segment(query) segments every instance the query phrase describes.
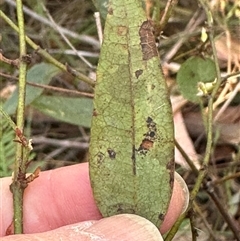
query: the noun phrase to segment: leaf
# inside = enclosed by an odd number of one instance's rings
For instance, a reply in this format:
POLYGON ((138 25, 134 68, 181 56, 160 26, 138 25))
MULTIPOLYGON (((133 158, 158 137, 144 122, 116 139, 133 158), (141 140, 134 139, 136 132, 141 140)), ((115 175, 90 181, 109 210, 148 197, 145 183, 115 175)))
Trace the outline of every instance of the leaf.
POLYGON ((110 216, 121 213, 134 213, 144 217, 151 221, 158 227, 164 218, 167 210, 172 191, 174 166, 173 121, 170 103, 164 78, 160 68, 159 58, 154 39, 152 23, 148 21, 142 8, 141 1, 135 0, 116 1, 111 1, 105 26, 104 37, 97 73, 97 83, 95 88, 94 109, 91 132, 90 153, 90 178, 95 200, 103 216, 110 216))
MULTIPOLYGON (((1 118, 0 127, 0 144, 1 142, 0 149, 0 178, 8 176, 11 176, 14 170, 14 164, 16 148, 16 142, 14 142, 15 136, 16 138, 16 133, 3 116, 0 115, 2 119, 1 118)), ((31 152, 30 156, 30 160, 34 158, 36 153, 32 152, 31 152)))
POLYGON ((178 83, 181 94, 187 99, 193 102, 198 103, 199 101, 199 97, 197 96, 198 90, 197 86, 199 82, 203 82, 205 83, 214 81, 216 74, 215 65, 213 61, 209 58, 205 58, 205 59, 198 57, 192 57, 183 63, 177 75, 177 83, 178 83))
MULTIPOLYGON (((47 85, 56 74, 60 73, 61 69, 60 71, 58 68, 51 64, 45 63, 35 64, 32 68, 29 69, 27 73, 26 80, 29 82, 40 84, 44 84, 47 85)), ((3 107, 4 111, 10 115, 15 113, 17 108, 18 100, 18 88, 16 88, 11 97, 4 103, 3 107)), ((27 84, 26 91, 26 95, 25 104, 26 106, 30 104, 33 100, 39 96, 40 96, 44 89, 28 85, 27 84)))
POLYGON ((0 178, 7 176, 11 176, 12 171, 11 168, 13 165, 14 161, 14 157, 16 149, 16 145, 13 140, 14 140, 15 136, 15 132, 14 131, 8 123, 3 118, 1 121, 1 122, 0 143, 1 141, 0 150, 0 178))
POLYGON ((45 96, 43 95, 39 97, 32 103, 32 106, 47 115, 62 121, 73 124, 90 128, 93 107, 92 106, 92 100, 87 98, 75 98, 56 96, 45 96))

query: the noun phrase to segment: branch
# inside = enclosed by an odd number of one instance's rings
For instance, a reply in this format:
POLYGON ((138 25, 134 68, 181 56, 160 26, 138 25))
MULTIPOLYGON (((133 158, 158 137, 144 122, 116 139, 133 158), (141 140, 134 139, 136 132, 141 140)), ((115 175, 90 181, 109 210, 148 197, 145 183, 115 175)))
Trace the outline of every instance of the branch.
MULTIPOLYGON (((27 36, 25 36, 26 40, 27 43, 43 57, 48 61, 57 67, 64 71, 68 72, 75 77, 87 83, 91 86, 93 87, 95 84, 95 83, 92 79, 77 71, 69 66, 63 64, 58 61, 54 58, 45 50, 41 48, 36 44, 27 36)), ((0 9, 0 17, 4 19, 15 31, 19 33, 19 28, 13 23, 11 19, 9 19, 0 9)))
POLYGON ((18 97, 17 120, 16 137, 20 139, 16 149, 15 161, 14 168, 13 181, 10 187, 13 194, 13 198, 14 216, 13 220, 14 228, 14 233, 19 234, 23 233, 23 197, 24 191, 27 185, 24 185, 22 181, 25 179, 26 171, 26 164, 28 155, 24 155, 30 152, 25 150, 25 142, 21 140, 24 130, 24 116, 25 106, 26 84, 26 78, 27 64, 25 60, 24 60, 27 54, 26 52, 25 31, 24 18, 22 8, 22 0, 16 0, 17 8, 17 15, 19 30, 19 86, 18 97))

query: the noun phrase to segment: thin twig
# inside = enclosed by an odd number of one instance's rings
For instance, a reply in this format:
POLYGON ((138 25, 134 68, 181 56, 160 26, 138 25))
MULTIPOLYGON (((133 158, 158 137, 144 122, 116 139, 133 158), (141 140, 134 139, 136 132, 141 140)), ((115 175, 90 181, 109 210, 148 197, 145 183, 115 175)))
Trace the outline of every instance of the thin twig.
POLYGON ((86 149, 89 147, 89 143, 87 142, 83 142, 67 140, 60 140, 51 138, 47 138, 43 136, 36 136, 32 139, 35 145, 36 144, 46 144, 59 147, 69 148, 86 149))
POLYGON ((237 77, 240 77, 240 71, 236 71, 238 72, 231 73, 226 75, 222 77, 222 82, 224 82, 228 80, 228 79, 232 77, 236 78, 237 81, 237 77))
MULTIPOLYGON (((229 92, 230 92, 233 85, 237 80, 237 77, 240 75, 235 73, 233 74, 235 74, 234 78, 228 78, 224 80, 222 79, 221 85, 223 85, 223 81, 226 81, 225 85, 223 89, 214 103, 214 107, 212 108, 216 109, 216 107, 220 105, 227 97, 228 94, 229 96, 229 92)), ((225 108, 227 107, 225 104, 225 108)), ((221 111, 220 109, 219 113, 221 111)), ((221 108, 222 110, 222 107, 221 108)))
POLYGON ((211 237, 214 241, 218 241, 218 239, 216 238, 211 226, 209 224, 205 217, 202 213, 201 209, 200 208, 196 202, 193 202, 194 211, 195 209, 196 211, 202 220, 209 233, 211 237))
POLYGON ((49 19, 52 23, 53 24, 53 28, 57 30, 56 31, 60 34, 63 39, 67 44, 75 53, 88 67, 93 68, 92 64, 81 55, 79 53, 76 49, 71 43, 67 37, 65 35, 61 29, 57 24, 46 8, 44 4, 43 3, 41 4, 43 9, 47 15, 49 19))
MULTIPOLYGON (((187 25, 184 31, 191 32, 196 29, 197 26, 201 24, 204 20, 205 19, 205 15, 203 11, 200 9, 196 11, 196 12, 191 19, 187 25)), ((177 43, 172 47, 170 51, 165 54, 163 58, 163 63, 168 62, 176 53, 182 45, 187 38, 185 37, 187 36, 183 36, 183 37, 179 39, 177 43)))
POLYGON ((27 84, 40 88, 41 88, 55 92, 63 93, 68 95, 85 96, 83 97, 93 98, 94 96, 94 95, 90 93, 82 92, 75 90, 71 90, 58 87, 52 86, 41 84, 34 83, 30 82, 27 82, 27 84))
POLYGON ((194 173, 196 175, 198 175, 198 170, 194 163, 193 162, 189 157, 182 147, 181 146, 177 141, 175 138, 174 141, 175 145, 179 151, 186 161, 188 165, 189 165, 191 169, 194 173))
POLYGON ((214 180, 213 182, 212 180, 212 185, 214 186, 220 184, 229 180, 234 179, 240 177, 240 172, 239 172, 226 176, 222 177, 224 178, 214 180))
POLYGON ((194 218, 194 213, 193 209, 191 210, 190 210, 188 215, 189 217, 191 231, 192 241, 197 241, 198 234, 196 226, 196 220, 194 218))
MULTIPOLYGON (((41 84, 31 82, 27 81, 27 85, 30 85, 36 87, 41 88, 55 92, 65 93, 66 94, 70 95, 83 96, 91 98, 95 97, 94 96, 93 94, 85 92, 81 92, 77 90, 71 90, 58 87, 52 86, 41 84)), ((18 78, 15 77, 10 75, 5 74, 0 72, 0 76, 4 76, 5 77, 13 80, 18 81, 18 78)))
POLYGON ((209 187, 211 188, 207 188, 207 192, 213 201, 214 203, 217 207, 220 213, 221 213, 229 227, 232 231, 235 236, 236 240, 239 241, 240 241, 240 235, 239 237, 240 229, 240 228, 236 226, 235 222, 234 221, 227 210, 226 209, 222 204, 221 200, 219 198, 216 194, 213 187, 209 187))
POLYGON ((216 115, 214 119, 214 122, 218 120, 219 118, 223 113, 229 105, 233 99, 237 94, 240 90, 240 82, 239 82, 231 93, 227 100, 220 109, 216 115))
MULTIPOLYGON (((93 87, 94 87, 95 83, 95 81, 90 78, 79 72, 67 65, 65 65, 61 63, 51 56, 47 51, 40 48, 40 46, 36 45, 29 37, 25 36, 26 40, 27 43, 43 57, 48 61, 57 67, 63 70, 64 71, 68 72, 75 77, 87 83, 93 87)), ((19 32, 19 28, 13 23, 11 19, 9 19, 0 9, 0 17, 4 19, 16 32, 19 32)))
POLYGON ((100 14, 99 12, 95 12, 94 15, 97 28, 98 36, 100 44, 101 45, 102 45, 103 37, 102 27, 101 23, 100 14))
POLYGON ((18 58, 13 60, 10 59, 5 57, 6 56, 2 56, 4 55, 0 52, 0 61, 4 62, 5 63, 10 65, 15 66, 18 68, 19 68, 19 59, 18 58))
POLYGON ((71 49, 63 49, 65 50, 59 49, 48 49, 48 52, 51 54, 57 54, 72 55, 80 55, 86 57, 94 58, 98 58, 99 57, 99 53, 95 53, 86 51, 81 51, 77 50, 77 52, 71 49))
MULTIPOLYGON (((58 25, 59 28, 64 34, 69 36, 70 37, 74 38, 91 45, 96 49, 99 49, 100 47, 99 41, 98 41, 92 37, 91 37, 87 35, 80 35, 70 30, 65 28, 58 25)), ((25 6, 23 6, 23 9, 24 13, 28 15, 42 23, 48 26, 53 27, 54 27, 52 23, 47 19, 41 16, 25 6)), ((15 1, 11 0, 4 0, 5 2, 14 7, 16 7, 16 5, 15 1)))
POLYGON ((60 147, 58 148, 57 148, 52 151, 44 157, 44 161, 50 161, 55 158, 55 157, 60 155, 61 154, 66 151, 67 148, 65 147, 60 147))
MULTIPOLYGON (((189 39, 192 37, 193 37, 197 36, 201 34, 202 28, 198 27, 197 26, 195 30, 191 32, 185 28, 186 29, 178 33, 171 35, 171 37, 169 38, 165 38, 161 39, 159 46, 159 47, 164 49, 165 47, 170 46, 171 46, 176 43, 179 39, 183 39, 183 43, 184 43, 189 39)), ((162 35, 163 37, 165 36, 163 35, 162 35)))
POLYGON ((186 217, 188 213, 192 208, 192 203, 196 196, 202 183, 202 181, 206 175, 207 172, 206 169, 201 169, 200 171, 193 189, 190 194, 190 198, 189 205, 186 211, 182 214, 179 217, 167 235, 165 239, 165 241, 171 241, 179 229, 180 226, 183 221, 186 217))
POLYGON ((178 0, 168 0, 166 5, 164 9, 163 8, 163 13, 161 18, 160 21, 159 26, 160 24, 160 30, 164 30, 163 29, 168 22, 168 21, 172 14, 173 9, 178 2, 178 0))

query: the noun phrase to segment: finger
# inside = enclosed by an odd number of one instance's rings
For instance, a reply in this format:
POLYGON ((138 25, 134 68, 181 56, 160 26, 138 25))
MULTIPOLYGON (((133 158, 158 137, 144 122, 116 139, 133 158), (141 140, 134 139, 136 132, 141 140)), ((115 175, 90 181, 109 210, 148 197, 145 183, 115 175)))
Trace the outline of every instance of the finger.
POLYGON ((180 175, 176 172, 175 173, 175 178, 174 183, 173 192, 169 206, 167 213, 165 216, 164 222, 162 224, 160 228, 160 232, 163 234, 167 232, 173 225, 176 221, 179 216, 187 209, 189 201, 189 193, 188 188, 185 182, 180 175))
MULTIPOLYGON (((40 177, 31 182, 25 190, 24 197, 24 233, 29 233, 42 232, 57 228, 66 225, 82 221, 100 219, 101 216, 94 202, 89 180, 88 167, 88 163, 83 163, 85 164, 71 166, 57 169, 40 173, 40 177)), ((4 178, 1 185, 0 183, 1 191, 2 205, 0 205, 0 220, 4 220, 0 226, 0 236, 4 235, 6 229, 12 221, 13 214, 12 203, 12 195, 9 189, 9 186, 11 182, 11 178, 4 178)))
POLYGON ((86 241, 94 240, 103 241, 122 241, 126 240, 137 241, 142 240, 161 241, 163 240, 160 234, 158 229, 151 223, 147 220, 141 217, 136 215, 126 214, 122 214, 103 219, 93 222, 85 222, 77 224, 65 226, 52 231, 49 231, 44 233, 23 235, 17 235, 4 237, 1 241, 41 241, 46 240, 51 241, 64 240, 73 241, 77 240, 86 241))
MULTIPOLYGON (((90 185, 88 170, 88 163, 61 168, 54 170, 42 172, 39 177, 30 184, 25 191, 24 198, 24 233, 32 233, 48 231, 66 225, 82 221, 100 219, 101 215, 95 205, 90 185)), ((9 190, 9 186, 11 182, 11 178, 3 178, 0 185, 1 189, 2 205, 0 205, 0 219, 3 220, 0 226, 0 236, 4 235, 7 228, 11 222, 13 213, 12 206, 12 195, 9 190)), ((173 212, 172 216, 167 214, 164 223, 161 228, 161 232, 169 228, 176 219, 175 216, 182 211, 184 197, 185 195, 181 186, 175 181, 173 196, 169 210, 173 212), (170 222, 167 221, 169 217, 170 222)))

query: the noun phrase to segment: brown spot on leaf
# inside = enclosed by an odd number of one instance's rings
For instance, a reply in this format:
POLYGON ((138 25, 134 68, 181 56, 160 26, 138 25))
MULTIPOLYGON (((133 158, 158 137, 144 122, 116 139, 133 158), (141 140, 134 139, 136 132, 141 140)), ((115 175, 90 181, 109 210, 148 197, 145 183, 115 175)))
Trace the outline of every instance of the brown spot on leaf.
POLYGON ((105 157, 105 156, 102 152, 98 152, 97 155, 97 161, 98 165, 101 165, 105 157))
POLYGON ((95 108, 93 111, 93 116, 97 116, 98 114, 95 108))
POLYGON ((108 9, 108 13, 109 15, 113 15, 113 11, 112 7, 109 7, 108 9))
POLYGON ((120 36, 125 36, 127 34, 128 30, 128 28, 124 26, 118 26, 117 30, 117 34, 120 36))
POLYGON ((150 117, 148 117, 146 121, 148 123, 154 122, 152 121, 154 120, 150 117))
POLYGON ((116 153, 113 149, 109 148, 108 147, 107 151, 109 155, 110 159, 115 159, 116 155, 116 153))
POLYGON ((140 28, 139 33, 140 38, 140 42, 142 49, 143 56, 143 60, 148 60, 155 56, 158 56, 158 53, 153 32, 153 27, 150 21, 148 20, 143 22, 140 28))
POLYGON ((148 117, 146 121, 148 130, 147 132, 143 134, 144 137, 140 146, 137 151, 141 154, 142 154, 146 155, 148 151, 152 148, 153 148, 154 142, 156 141, 157 137, 157 129, 156 124, 151 117, 148 117))
POLYGON ((132 160, 133 174, 136 175, 136 160, 135 149, 135 145, 133 145, 132 148, 132 157, 131 158, 132 160))
POLYGON ((170 175, 170 181, 169 181, 171 189, 173 189, 174 183, 174 172, 171 172, 170 175))
POLYGON ((166 167, 169 171, 170 179, 169 178, 169 183, 171 187, 172 188, 173 188, 174 180, 174 175, 175 163, 173 158, 172 160, 168 162, 166 167))
POLYGON ((110 207, 116 210, 117 212, 117 214, 127 213, 134 214, 136 213, 135 210, 131 204, 125 203, 118 203, 110 207))
POLYGON ((153 142, 147 139, 144 139, 141 144, 140 147, 141 148, 146 150, 150 150, 153 146, 153 142))
POLYGON ((27 64, 31 64, 32 60, 32 56, 30 55, 25 55, 23 56, 22 57, 22 61, 26 63, 27 64))
POLYGON ((138 80, 138 77, 144 72, 142 71, 144 70, 140 69, 136 71, 135 70, 135 75, 138 80))
POLYGON ((159 220, 163 221, 165 217, 166 216, 162 213, 160 213, 158 217, 159 219, 159 220))

